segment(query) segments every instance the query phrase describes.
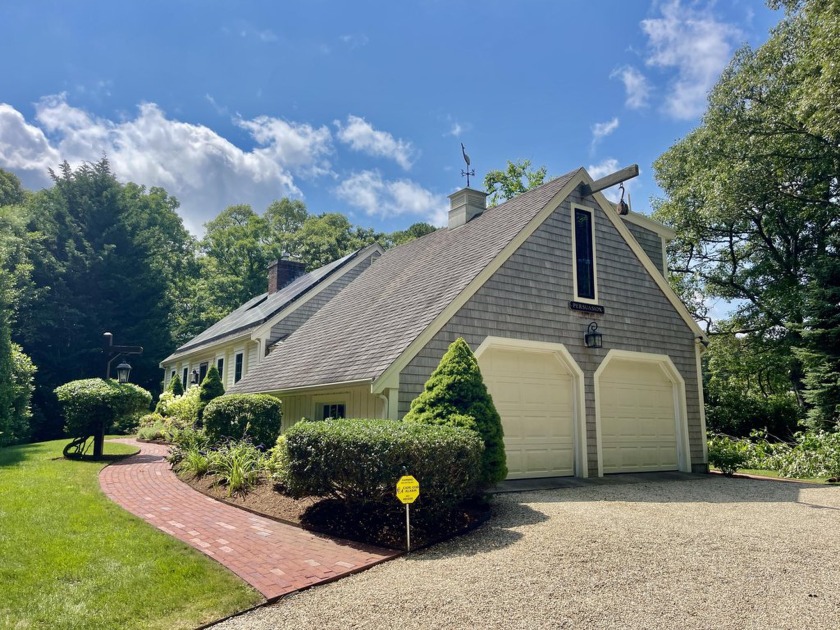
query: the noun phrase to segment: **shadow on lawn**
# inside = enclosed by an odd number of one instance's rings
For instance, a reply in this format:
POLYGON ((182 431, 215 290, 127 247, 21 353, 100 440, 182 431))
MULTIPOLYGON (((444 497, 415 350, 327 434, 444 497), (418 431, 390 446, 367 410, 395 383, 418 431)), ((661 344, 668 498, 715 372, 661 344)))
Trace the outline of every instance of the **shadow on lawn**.
POLYGON ((14 465, 28 459, 32 450, 39 446, 39 444, 32 444, 12 445, 13 446, 0 447, 0 467, 14 465))

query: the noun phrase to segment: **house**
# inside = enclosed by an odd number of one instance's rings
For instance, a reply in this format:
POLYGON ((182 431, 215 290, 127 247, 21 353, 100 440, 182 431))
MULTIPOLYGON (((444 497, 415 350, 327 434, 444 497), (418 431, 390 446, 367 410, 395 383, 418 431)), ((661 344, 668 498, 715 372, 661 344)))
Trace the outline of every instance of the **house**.
POLYGON ((487 385, 502 418, 510 478, 565 476, 598 476, 608 473, 671 470, 697 472, 708 470, 699 359, 707 340, 664 277, 664 245, 673 232, 638 214, 620 215, 599 190, 619 182, 618 173, 594 182, 583 167, 489 209, 484 193, 467 188, 452 194, 448 227, 386 252, 231 388, 236 392, 266 392, 279 396, 284 404, 284 430, 300 418, 351 417, 402 418, 452 341, 462 336, 474 350, 487 385))
POLYGON ((384 250, 377 244, 372 244, 307 274, 303 263, 286 259, 273 262, 268 269, 268 291, 251 299, 221 320, 181 346, 159 364, 164 370, 165 387, 177 373, 185 387, 202 382, 211 364, 216 366, 226 389, 230 388, 258 365, 274 345, 283 341, 370 265, 384 250))

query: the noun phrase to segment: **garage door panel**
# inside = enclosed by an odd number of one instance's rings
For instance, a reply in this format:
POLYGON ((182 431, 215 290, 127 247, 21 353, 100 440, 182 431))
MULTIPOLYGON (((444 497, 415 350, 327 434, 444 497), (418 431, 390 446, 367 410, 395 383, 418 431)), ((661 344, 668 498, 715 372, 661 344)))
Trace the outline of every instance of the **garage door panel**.
POLYGON ((674 400, 674 386, 657 363, 627 360, 614 360, 604 370, 599 381, 601 439, 602 445, 602 465, 605 473, 674 470, 678 468, 676 420, 674 400))
POLYGON ((574 462, 573 381, 566 368, 549 352, 502 348, 490 348, 478 358, 485 382, 501 417, 504 431, 509 479, 521 478, 570 475, 574 474, 574 462))

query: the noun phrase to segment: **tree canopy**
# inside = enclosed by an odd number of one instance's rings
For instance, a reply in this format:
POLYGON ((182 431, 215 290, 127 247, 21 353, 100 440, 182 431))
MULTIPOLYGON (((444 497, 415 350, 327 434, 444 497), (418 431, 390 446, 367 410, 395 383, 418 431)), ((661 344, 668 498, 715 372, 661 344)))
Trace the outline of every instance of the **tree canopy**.
POLYGON ((774 351, 781 371, 803 404, 802 388, 806 368, 792 350, 803 345, 803 333, 810 328, 820 309, 805 297, 821 271, 837 253, 837 235, 840 224, 840 114, 840 88, 834 43, 840 32, 840 6, 827 0, 786 2, 787 14, 760 49, 744 48, 738 51, 709 96, 709 105, 701 125, 661 156, 655 163, 657 181, 668 197, 659 204, 654 217, 675 228, 677 236, 669 251, 669 264, 677 289, 711 333, 742 334, 754 339, 747 347, 774 351), (731 301, 735 313, 727 320, 713 321, 707 306, 709 299, 731 301))
POLYGON ((484 183, 485 189, 490 196, 489 201, 491 206, 510 199, 519 194, 543 184, 546 179, 547 171, 545 165, 533 170, 530 160, 519 160, 515 162, 508 161, 505 170, 491 170, 485 176, 484 183))

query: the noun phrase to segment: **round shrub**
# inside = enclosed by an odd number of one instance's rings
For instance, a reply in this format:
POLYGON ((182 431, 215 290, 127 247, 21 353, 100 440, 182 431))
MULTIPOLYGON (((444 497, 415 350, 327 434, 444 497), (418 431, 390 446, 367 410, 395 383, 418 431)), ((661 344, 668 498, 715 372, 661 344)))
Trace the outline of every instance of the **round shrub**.
POLYGON ((166 417, 174 418, 183 426, 188 426, 196 425, 198 421, 199 411, 201 407, 200 394, 200 387, 191 387, 182 395, 178 396, 171 392, 165 392, 161 394, 155 412, 166 417))
POLYGON ((55 393, 63 408, 66 421, 65 432, 72 437, 88 436, 111 430, 116 422, 136 425, 136 421, 143 412, 148 411, 152 398, 150 393, 137 385, 98 378, 73 381, 56 388, 55 393))
POLYGON ((421 494, 415 506, 428 512, 444 511, 477 494, 481 479, 482 441, 473 431, 462 428, 380 420, 339 419, 320 422, 299 422, 285 433, 286 485, 290 493, 296 496, 314 495, 335 497, 349 504, 383 503, 389 505, 399 505, 395 496, 395 484, 403 474, 411 474, 419 481, 421 494))
POLYGON ((741 441, 731 439, 725 436, 715 436, 708 440, 708 453, 709 463, 718 468, 727 476, 732 476, 739 468, 743 468, 748 458, 748 455, 741 441))
POLYGON ((248 437, 255 445, 268 446, 274 444, 281 430, 282 406, 278 398, 265 394, 230 394, 212 400, 203 411, 204 428, 211 442, 218 443, 226 439, 239 440, 248 437))

